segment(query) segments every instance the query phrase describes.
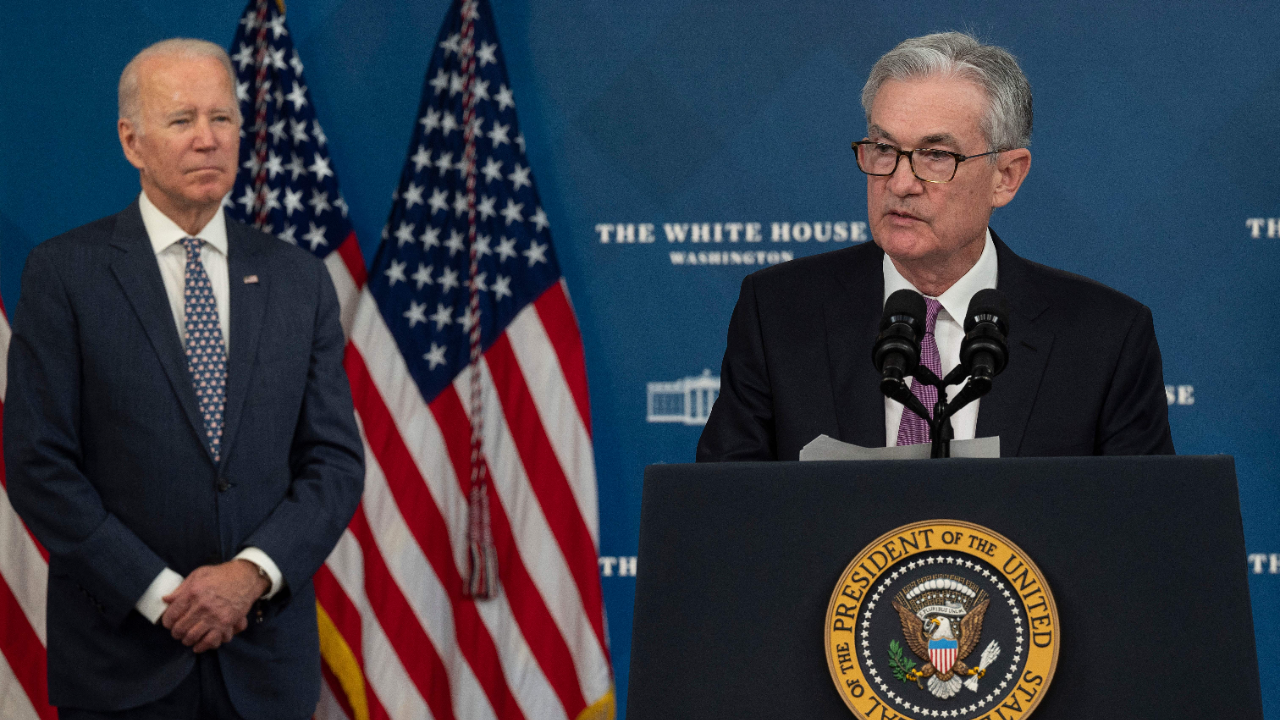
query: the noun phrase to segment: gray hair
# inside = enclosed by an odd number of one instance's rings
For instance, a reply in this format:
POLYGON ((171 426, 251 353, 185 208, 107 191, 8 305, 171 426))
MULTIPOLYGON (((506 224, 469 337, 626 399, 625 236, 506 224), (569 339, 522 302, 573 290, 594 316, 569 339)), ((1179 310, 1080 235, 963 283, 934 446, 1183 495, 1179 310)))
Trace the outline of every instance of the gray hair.
MULTIPOLYGON (((139 68, 146 59, 161 56, 189 59, 210 58, 218 60, 226 71, 229 82, 234 89, 236 75, 230 58, 223 48, 209 41, 189 38, 172 38, 155 43, 139 52, 126 66, 121 75, 118 87, 118 118, 130 121, 138 133, 142 133, 142 125, 140 121, 141 103, 139 95, 140 83, 139 68)), ((241 120, 238 102, 233 95, 233 105, 237 122, 241 120)))
POLYGON ((862 92, 862 102, 869 124, 872 106, 879 90, 886 81, 940 77, 958 77, 974 82, 984 90, 988 99, 988 107, 980 122, 980 128, 991 150, 1003 150, 1029 147, 1031 137, 1033 113, 1030 85, 1013 55, 998 46, 984 45, 971 35, 959 32, 945 32, 905 40, 875 63, 862 92))

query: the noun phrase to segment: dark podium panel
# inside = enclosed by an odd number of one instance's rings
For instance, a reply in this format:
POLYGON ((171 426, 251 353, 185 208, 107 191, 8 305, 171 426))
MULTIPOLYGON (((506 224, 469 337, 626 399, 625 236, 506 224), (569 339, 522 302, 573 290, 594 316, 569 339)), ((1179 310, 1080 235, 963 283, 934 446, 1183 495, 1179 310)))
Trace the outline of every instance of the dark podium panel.
POLYGON ((1245 564, 1245 551, 1233 461, 1229 456, 1205 457, 1072 458, 803 463, 742 463, 652 466, 645 470, 628 703, 628 720, 674 720, 678 718, 851 718, 829 675, 823 648, 824 613, 840 574, 861 549, 887 531, 915 521, 950 518, 976 523, 1002 534, 1029 554, 1047 578, 1059 611, 1060 653, 1056 673, 1034 719, 1263 717, 1245 564))

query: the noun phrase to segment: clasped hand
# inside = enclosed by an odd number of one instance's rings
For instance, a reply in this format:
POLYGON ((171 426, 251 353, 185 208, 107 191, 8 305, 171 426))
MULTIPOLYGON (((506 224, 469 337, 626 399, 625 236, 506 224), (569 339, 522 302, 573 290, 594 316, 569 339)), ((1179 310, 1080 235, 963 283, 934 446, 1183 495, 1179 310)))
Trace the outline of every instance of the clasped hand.
POLYGON ((270 586, 270 582, 258 573, 256 565, 246 560, 238 559, 216 565, 202 566, 190 573, 174 591, 162 599, 169 605, 161 617, 162 626, 171 631, 172 636, 198 653, 217 648, 245 629, 248 624, 247 615, 254 602, 263 595, 270 586))

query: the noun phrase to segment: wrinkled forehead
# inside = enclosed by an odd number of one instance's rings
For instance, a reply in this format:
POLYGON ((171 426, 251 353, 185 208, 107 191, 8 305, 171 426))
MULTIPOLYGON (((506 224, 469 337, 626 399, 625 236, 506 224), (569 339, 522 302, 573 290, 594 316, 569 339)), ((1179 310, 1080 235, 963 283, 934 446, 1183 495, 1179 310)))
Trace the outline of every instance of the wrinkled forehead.
POLYGON ((988 106, 988 99, 984 88, 972 80, 956 75, 933 75, 920 78, 887 79, 875 96, 868 119, 868 137, 898 143, 958 144, 982 139, 981 123, 988 106))
POLYGON ((178 101, 182 98, 199 95, 219 105, 226 105, 229 109, 236 106, 233 79, 228 76, 227 70, 221 61, 214 57, 173 54, 162 54, 146 58, 138 67, 139 88, 144 102, 178 101))

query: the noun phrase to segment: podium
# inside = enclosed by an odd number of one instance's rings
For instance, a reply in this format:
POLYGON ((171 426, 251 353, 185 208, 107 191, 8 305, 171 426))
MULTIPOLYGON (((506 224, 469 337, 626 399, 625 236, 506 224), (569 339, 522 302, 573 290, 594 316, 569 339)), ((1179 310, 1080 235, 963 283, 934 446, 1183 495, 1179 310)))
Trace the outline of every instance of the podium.
POLYGON ((903 461, 654 465, 645 470, 627 712, 629 720, 675 720, 679 718, 851 718, 829 671, 822 641, 828 604, 845 568, 862 549, 888 531, 921 520, 946 519, 975 523, 1005 536, 1035 560, 1056 599, 1061 637, 1056 672, 1033 716, 1037 720, 1117 717, 1173 719, 1226 716, 1261 720, 1261 696, 1245 564, 1245 549, 1233 460, 1228 456, 1184 457, 1162 456, 903 461))

